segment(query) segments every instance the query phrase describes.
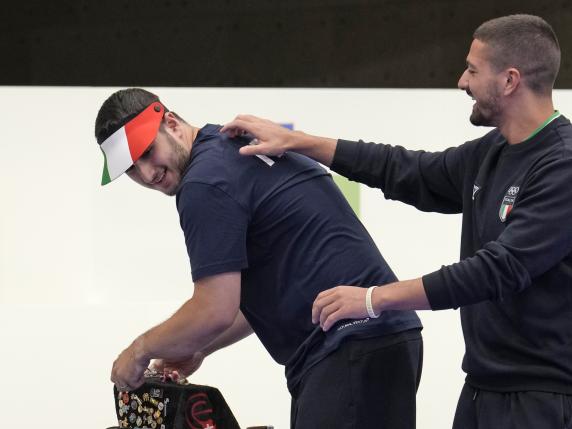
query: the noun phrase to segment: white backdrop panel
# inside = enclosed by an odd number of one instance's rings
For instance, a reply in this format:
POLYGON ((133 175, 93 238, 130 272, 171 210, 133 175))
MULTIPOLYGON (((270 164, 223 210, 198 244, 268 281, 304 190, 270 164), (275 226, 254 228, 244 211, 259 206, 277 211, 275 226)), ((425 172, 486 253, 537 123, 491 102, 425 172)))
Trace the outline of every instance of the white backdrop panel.
MULTIPOLYGON (((0 144, 2 148, 0 233, 0 364, 4 369, 2 390, 3 426, 23 428, 54 427, 69 429, 80 427, 102 429, 115 423, 109 371, 114 358, 139 333, 166 318, 193 294, 188 261, 173 199, 135 186, 124 177, 103 190, 99 185, 102 158, 93 136, 93 124, 98 108, 114 88, 42 88, 4 87, 0 89, 0 144), (31 396, 43 391, 41 401, 31 396)), ((297 129, 321 135, 388 142, 414 149, 440 150, 485 133, 469 125, 468 118, 472 102, 462 91, 444 90, 160 89, 155 89, 167 105, 195 125, 227 122, 238 113, 251 113, 294 124, 297 129)), ((400 279, 416 277, 459 259, 460 217, 421 213, 400 203, 386 201, 379 191, 361 186, 361 218, 400 279)), ((271 423, 278 429, 289 428, 289 398, 283 378, 283 369, 273 362, 256 339, 252 337, 208 359, 192 381, 220 387, 242 426, 271 423)), ((420 313, 425 326, 425 363, 419 395, 418 427, 425 429, 450 428, 457 395, 464 377, 460 369, 463 347, 457 311, 420 313)), ((557 106, 564 114, 572 112, 572 93, 562 90, 556 94, 557 106)))

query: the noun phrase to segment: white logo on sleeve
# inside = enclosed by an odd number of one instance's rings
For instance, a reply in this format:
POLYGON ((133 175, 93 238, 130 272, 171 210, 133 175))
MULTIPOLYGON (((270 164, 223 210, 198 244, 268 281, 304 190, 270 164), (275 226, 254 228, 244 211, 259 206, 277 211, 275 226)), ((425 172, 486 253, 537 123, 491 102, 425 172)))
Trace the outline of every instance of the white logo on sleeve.
POLYGON ((474 201, 476 193, 480 190, 480 186, 476 184, 474 184, 473 189, 472 196, 472 200, 474 201))

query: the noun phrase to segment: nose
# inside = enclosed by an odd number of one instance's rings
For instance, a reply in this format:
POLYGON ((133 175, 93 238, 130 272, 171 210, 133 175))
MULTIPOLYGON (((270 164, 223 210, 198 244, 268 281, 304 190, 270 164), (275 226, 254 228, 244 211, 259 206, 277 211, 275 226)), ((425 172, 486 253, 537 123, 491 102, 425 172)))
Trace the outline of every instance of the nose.
POLYGON ((462 90, 466 90, 468 88, 467 77, 468 70, 466 68, 460 77, 457 84, 458 88, 462 90))

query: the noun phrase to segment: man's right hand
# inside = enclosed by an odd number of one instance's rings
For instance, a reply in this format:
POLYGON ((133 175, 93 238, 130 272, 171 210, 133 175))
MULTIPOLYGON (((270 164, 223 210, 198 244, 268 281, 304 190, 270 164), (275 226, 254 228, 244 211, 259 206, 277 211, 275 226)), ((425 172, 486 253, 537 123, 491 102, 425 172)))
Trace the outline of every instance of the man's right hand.
POLYGON ((287 129, 269 120, 250 115, 238 115, 233 121, 223 126, 220 132, 224 132, 233 137, 248 134, 254 136, 253 144, 241 148, 240 153, 244 155, 255 155, 280 156, 288 149, 297 149, 290 146, 297 140, 293 136, 294 132, 287 129))
POLYGON ((154 360, 151 364, 150 369, 171 377, 175 381, 181 378, 187 378, 199 369, 205 357, 205 355, 201 352, 195 352, 190 358, 176 362, 160 359, 154 360))
POLYGON ((240 153, 244 155, 255 155, 280 156, 287 151, 292 151, 297 152, 312 158, 325 165, 330 166, 333 160, 337 144, 337 140, 323 137, 313 136, 300 131, 293 131, 271 121, 250 115, 238 115, 234 120, 224 126, 220 131, 228 133, 232 137, 247 134, 253 135, 254 139, 251 145, 241 147, 240 153))

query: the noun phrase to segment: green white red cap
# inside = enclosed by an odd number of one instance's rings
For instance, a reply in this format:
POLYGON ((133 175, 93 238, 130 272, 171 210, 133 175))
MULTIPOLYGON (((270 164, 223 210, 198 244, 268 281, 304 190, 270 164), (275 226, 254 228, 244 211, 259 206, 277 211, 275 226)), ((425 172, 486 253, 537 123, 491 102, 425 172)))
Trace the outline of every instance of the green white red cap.
POLYGON ((104 156, 104 166, 101 185, 106 185, 121 175, 133 165, 146 150, 155 138, 158 132, 165 110, 164 106, 159 102, 154 102, 112 134, 104 141, 100 145, 102 151, 104 156))

